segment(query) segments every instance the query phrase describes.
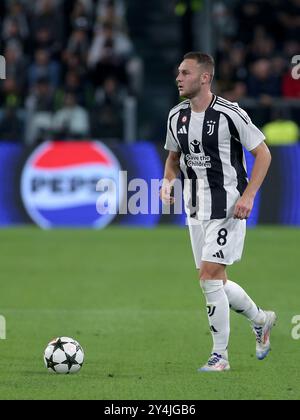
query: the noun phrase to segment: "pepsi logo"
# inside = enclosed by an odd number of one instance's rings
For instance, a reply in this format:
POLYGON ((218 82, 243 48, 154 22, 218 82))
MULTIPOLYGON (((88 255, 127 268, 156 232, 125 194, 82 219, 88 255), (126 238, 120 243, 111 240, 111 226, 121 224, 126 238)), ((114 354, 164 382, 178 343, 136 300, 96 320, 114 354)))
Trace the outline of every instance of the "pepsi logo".
POLYGON ((99 194, 96 190, 97 182, 103 178, 111 179, 118 183, 120 167, 118 160, 106 146, 100 142, 46 142, 37 148, 29 158, 24 167, 21 179, 21 194, 24 205, 28 213, 35 223, 45 229, 60 227, 83 227, 102 228, 108 225, 116 215, 108 214, 100 215, 97 211, 96 205, 99 194))

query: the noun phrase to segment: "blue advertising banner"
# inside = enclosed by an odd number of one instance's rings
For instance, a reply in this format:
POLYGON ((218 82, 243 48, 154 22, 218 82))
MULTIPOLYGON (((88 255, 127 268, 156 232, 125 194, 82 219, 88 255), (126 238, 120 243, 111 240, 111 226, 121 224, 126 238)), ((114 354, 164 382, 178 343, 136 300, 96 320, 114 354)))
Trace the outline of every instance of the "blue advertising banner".
POLYGON ((282 189, 280 209, 279 220, 279 224, 300 225, 300 146, 287 146, 278 148, 278 152, 281 162, 282 189))
MULTIPOLYGON (((159 181, 162 180, 166 153, 161 147, 149 142, 138 142, 132 145, 118 144, 109 148, 99 141, 71 142, 47 142, 39 146, 33 151, 16 144, 0 142, 0 227, 34 223, 43 228, 75 227, 94 228, 102 228, 111 223, 129 226, 137 226, 154 227, 160 223, 170 223, 182 225, 186 222, 184 213, 167 215, 162 214, 162 206, 158 197, 159 181), (99 211, 109 204, 111 197, 116 197, 114 204, 114 212, 99 211), (112 184, 104 186, 98 183, 107 180, 112 184)), ((248 225, 253 226, 262 223, 293 225, 300 226, 300 145, 272 148, 273 159, 269 174, 256 200, 248 225)), ((253 166, 254 158, 248 151, 246 156, 249 175, 253 166)))
POLYGON ((0 144, 0 226, 6 226, 22 224, 26 223, 28 220, 23 211, 19 193, 20 185, 20 180, 19 173, 24 152, 24 148, 20 145, 2 141, 0 144))

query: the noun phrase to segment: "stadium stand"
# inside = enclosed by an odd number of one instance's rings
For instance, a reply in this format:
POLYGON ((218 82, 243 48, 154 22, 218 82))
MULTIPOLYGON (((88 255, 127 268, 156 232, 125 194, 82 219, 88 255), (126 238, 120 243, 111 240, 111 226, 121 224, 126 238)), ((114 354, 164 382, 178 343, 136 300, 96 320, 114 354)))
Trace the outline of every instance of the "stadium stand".
POLYGON ((89 135, 96 137, 112 136, 122 138, 122 107, 126 96, 136 96, 140 93, 142 76, 142 61, 136 54, 133 44, 129 36, 123 0, 41 0, 37 2, 26 0, 1 1, 0 16, 1 54, 5 56, 7 63, 7 78, 1 84, 0 91, 1 117, 0 126, 1 138, 17 138, 29 145, 34 145, 44 140, 58 135, 62 138, 83 138, 89 135), (113 118, 117 112, 119 118, 113 118), (25 130, 20 128, 23 123, 25 130))
POLYGON ((199 0, 179 0, 142 2, 137 0, 42 0, 35 2, 28 0, 2 0, 0 7, 0 24, 1 54, 5 56, 7 64, 7 78, 0 83, 0 137, 10 140, 16 140, 32 146, 55 136, 79 139, 88 136, 105 139, 124 139, 124 106, 128 103, 128 97, 137 100, 138 123, 137 138, 161 142, 164 136, 166 114, 169 108, 179 100, 173 76, 183 53, 188 49, 197 49, 204 37, 202 25, 196 24, 204 12, 204 4, 209 5, 212 52, 216 59, 217 68, 214 88, 217 93, 232 101, 238 101, 249 113, 255 123, 261 127, 270 122, 276 109, 283 109, 287 120, 298 124, 300 120, 300 81, 292 76, 292 57, 300 54, 300 0, 219 0, 215 2, 206 2, 199 0), (78 116, 77 128, 71 125, 74 115, 78 116))

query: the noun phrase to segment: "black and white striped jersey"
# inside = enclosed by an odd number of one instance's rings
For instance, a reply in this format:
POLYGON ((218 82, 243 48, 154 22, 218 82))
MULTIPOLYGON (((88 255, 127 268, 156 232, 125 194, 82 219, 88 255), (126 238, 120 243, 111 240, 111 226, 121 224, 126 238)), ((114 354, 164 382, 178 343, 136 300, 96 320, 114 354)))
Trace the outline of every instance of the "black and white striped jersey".
POLYGON ((243 145, 250 152, 266 139, 263 134, 253 123, 245 111, 236 104, 214 95, 211 103, 205 112, 196 113, 191 110, 190 101, 186 100, 172 109, 169 114, 165 149, 170 151, 181 152, 180 167, 184 183, 184 198, 186 211, 188 215, 199 220, 221 219, 233 216, 235 204, 246 188, 248 183, 243 145))

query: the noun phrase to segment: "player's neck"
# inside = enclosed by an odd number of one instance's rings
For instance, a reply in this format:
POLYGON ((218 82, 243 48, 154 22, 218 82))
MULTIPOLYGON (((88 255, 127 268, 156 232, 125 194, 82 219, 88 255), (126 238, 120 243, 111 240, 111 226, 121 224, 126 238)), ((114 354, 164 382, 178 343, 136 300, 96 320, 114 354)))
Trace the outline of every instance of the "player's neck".
POLYGON ((205 112, 207 108, 208 108, 212 101, 213 95, 211 91, 209 91, 204 95, 198 96, 193 98, 190 100, 191 106, 192 111, 198 113, 205 112))

